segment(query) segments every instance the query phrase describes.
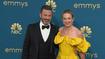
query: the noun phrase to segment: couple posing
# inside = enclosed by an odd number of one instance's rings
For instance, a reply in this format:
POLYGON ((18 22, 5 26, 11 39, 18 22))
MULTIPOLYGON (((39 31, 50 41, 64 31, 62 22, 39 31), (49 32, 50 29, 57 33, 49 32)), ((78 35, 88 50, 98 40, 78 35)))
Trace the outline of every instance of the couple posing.
POLYGON ((89 44, 83 36, 81 32, 74 26, 73 25, 73 21, 74 21, 73 19, 74 17, 71 11, 69 10, 65 10, 62 14, 62 19, 64 26, 59 28, 52 24, 50 22, 53 14, 52 9, 50 6, 45 5, 43 6, 42 7, 40 11, 40 20, 39 22, 35 24, 31 24, 29 25, 27 30, 25 39, 23 47, 22 58, 23 59, 80 59, 78 58, 82 59, 85 59, 85 54, 90 46, 90 42, 89 44), (54 48, 57 44, 59 47, 58 53, 56 58, 55 54, 55 48, 54 48))

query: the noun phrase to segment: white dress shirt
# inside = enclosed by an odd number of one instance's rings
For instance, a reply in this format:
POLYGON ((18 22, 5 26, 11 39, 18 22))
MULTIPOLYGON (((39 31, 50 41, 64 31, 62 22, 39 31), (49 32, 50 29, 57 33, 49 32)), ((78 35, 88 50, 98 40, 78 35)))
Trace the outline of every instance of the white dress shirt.
POLYGON ((44 42, 46 42, 49 36, 50 32, 51 25, 49 23, 49 28, 47 29, 48 28, 42 29, 42 25, 44 25, 42 21, 40 21, 40 28, 41 32, 44 42))

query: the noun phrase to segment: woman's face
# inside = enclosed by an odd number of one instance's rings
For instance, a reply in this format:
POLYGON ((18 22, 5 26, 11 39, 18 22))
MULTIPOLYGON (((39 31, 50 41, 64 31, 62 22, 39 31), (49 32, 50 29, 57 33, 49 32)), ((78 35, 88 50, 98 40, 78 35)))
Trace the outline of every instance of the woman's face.
POLYGON ((62 17, 63 17, 63 23, 65 27, 69 27, 72 26, 73 22, 73 19, 71 14, 69 13, 64 13, 62 17))

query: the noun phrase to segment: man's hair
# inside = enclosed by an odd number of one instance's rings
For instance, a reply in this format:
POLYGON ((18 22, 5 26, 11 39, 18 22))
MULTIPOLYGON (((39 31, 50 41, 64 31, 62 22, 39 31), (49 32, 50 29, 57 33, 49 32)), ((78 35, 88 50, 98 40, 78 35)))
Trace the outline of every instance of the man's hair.
POLYGON ((52 7, 47 5, 43 5, 40 11, 41 13, 43 10, 43 9, 47 10, 51 10, 52 12, 52 7))
POLYGON ((65 10, 64 10, 62 14, 63 17, 63 14, 68 13, 72 15, 72 18, 74 18, 74 16, 71 10, 69 9, 65 10))

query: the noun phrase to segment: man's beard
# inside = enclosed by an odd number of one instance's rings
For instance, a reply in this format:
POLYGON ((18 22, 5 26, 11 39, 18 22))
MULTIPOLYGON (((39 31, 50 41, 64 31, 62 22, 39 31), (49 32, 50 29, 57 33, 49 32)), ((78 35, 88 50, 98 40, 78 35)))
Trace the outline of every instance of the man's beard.
POLYGON ((41 22, 45 23, 43 24, 46 25, 50 24, 50 21, 46 20, 41 22))

